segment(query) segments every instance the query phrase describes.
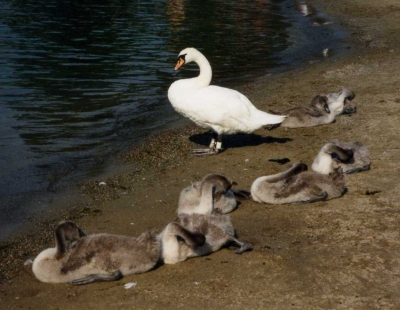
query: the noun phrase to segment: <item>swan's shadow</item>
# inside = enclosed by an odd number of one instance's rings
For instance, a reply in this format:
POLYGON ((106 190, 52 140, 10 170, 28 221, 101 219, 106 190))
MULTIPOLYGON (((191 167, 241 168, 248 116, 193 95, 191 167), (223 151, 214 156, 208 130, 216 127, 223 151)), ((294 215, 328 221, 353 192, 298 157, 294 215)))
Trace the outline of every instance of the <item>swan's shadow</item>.
MULTIPOLYGON (((238 133, 240 134, 224 135, 223 138, 223 149, 233 148, 237 148, 247 146, 256 146, 267 143, 284 143, 289 142, 293 140, 292 138, 279 138, 268 136, 265 137, 260 135, 254 134, 244 134, 238 133)), ((207 132, 199 134, 195 134, 189 137, 190 141, 201 145, 208 146, 212 138, 212 132, 207 132)))

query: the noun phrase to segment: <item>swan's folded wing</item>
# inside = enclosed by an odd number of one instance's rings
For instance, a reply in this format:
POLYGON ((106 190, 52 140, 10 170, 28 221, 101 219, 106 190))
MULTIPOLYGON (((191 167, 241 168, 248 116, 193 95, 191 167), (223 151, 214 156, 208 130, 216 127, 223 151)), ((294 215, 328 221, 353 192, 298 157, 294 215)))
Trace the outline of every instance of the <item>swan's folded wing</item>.
POLYGON ((205 112, 207 116, 216 115, 228 115, 234 117, 248 117, 253 109, 255 109, 252 103, 242 94, 234 90, 216 86, 209 86, 193 93, 192 102, 191 106, 199 113, 205 112))
POLYGON ((263 126, 282 122, 284 116, 273 115, 259 110, 242 94, 234 90, 216 86, 209 86, 192 93, 190 100, 188 98, 188 104, 187 109, 190 109, 190 115, 198 121, 203 123, 210 127, 217 127, 220 129, 213 128, 218 132, 232 133, 237 132, 251 132, 263 126))

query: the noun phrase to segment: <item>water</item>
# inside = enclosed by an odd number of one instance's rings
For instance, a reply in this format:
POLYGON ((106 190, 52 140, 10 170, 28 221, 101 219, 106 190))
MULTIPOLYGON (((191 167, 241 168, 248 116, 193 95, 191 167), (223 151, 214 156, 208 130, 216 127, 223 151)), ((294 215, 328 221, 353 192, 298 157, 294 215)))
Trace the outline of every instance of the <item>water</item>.
POLYGON ((343 48, 338 41, 345 33, 334 25, 313 27, 313 22, 325 22, 326 18, 303 1, 285 0, 256 1, 252 0, 152 0, 106 1, 84 0, 0 0, 0 239, 5 238, 29 216, 47 208, 56 193, 67 184, 73 184, 101 173, 110 157, 116 152, 136 142, 149 132, 177 121, 180 117, 171 107, 167 98, 168 87, 174 80, 194 75, 198 67, 189 65, 176 75, 173 70, 178 52, 189 45, 204 52, 212 64, 214 76, 213 82, 222 85, 245 82, 258 75, 285 69, 307 59, 321 56, 322 49, 328 47, 339 51, 343 48))

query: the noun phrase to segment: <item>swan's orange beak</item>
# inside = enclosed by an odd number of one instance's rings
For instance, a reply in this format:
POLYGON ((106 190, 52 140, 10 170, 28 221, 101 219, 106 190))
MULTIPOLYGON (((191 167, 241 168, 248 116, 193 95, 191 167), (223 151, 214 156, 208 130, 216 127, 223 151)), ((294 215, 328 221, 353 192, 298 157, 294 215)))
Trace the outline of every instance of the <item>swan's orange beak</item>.
POLYGON ((185 62, 184 58, 180 57, 179 57, 176 65, 174 69, 174 70, 178 70, 181 66, 183 66, 185 62))

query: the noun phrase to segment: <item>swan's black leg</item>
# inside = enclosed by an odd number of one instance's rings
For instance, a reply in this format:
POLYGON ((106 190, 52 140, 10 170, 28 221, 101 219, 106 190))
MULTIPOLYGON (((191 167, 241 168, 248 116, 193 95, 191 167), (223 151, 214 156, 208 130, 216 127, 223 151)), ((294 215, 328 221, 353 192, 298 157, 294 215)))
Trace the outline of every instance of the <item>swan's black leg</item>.
POLYGON ((216 143, 215 148, 218 153, 221 152, 222 148, 222 142, 223 138, 222 134, 218 134, 216 139, 216 143))
POLYGON ((209 147, 211 149, 215 148, 216 144, 217 137, 217 133, 213 131, 212 133, 212 137, 209 147))

